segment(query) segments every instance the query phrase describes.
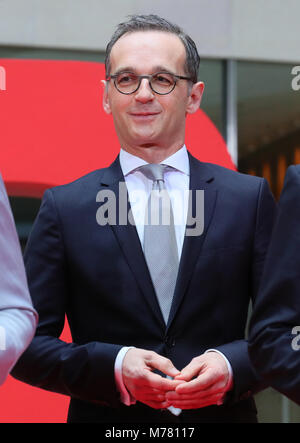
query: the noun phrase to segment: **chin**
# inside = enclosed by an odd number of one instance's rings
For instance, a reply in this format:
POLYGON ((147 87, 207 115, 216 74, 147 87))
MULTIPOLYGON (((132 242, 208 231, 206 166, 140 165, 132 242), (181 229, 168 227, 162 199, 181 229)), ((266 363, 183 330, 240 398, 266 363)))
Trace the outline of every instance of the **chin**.
POLYGON ((153 133, 149 134, 141 133, 138 133, 134 134, 133 140, 135 140, 136 145, 151 144, 154 145, 157 140, 157 138, 153 133))

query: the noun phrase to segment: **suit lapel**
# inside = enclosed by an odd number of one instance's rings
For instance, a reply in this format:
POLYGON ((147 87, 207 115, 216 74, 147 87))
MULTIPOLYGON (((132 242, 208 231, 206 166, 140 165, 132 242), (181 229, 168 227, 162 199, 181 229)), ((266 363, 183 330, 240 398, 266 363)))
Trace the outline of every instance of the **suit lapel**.
POLYGON ((127 262, 135 278, 143 296, 154 316, 161 326, 166 327, 163 318, 156 296, 148 268, 146 262, 138 234, 135 226, 128 222, 125 224, 119 224, 119 208, 119 198, 123 199, 121 204, 125 204, 124 208, 127 212, 125 213, 129 215, 130 205, 127 190, 125 187, 125 180, 120 166, 119 157, 117 157, 113 164, 105 170, 101 180, 101 185, 111 190, 116 197, 116 223, 112 222, 110 225, 114 233, 127 262), (120 196, 120 183, 124 183, 123 190, 126 189, 126 194, 124 197, 124 191, 120 196))
POLYGON ((217 192, 214 186, 214 177, 208 166, 205 164, 200 162, 189 154, 190 166, 190 191, 192 191, 192 208, 188 207, 194 218, 196 215, 196 190, 204 190, 204 221, 203 234, 195 236, 191 235, 185 236, 179 267, 178 276, 171 309, 167 326, 167 330, 169 328, 183 300, 188 288, 189 283, 191 279, 197 259, 199 255, 212 219, 216 201, 217 192))
MULTIPOLYGON (((214 177, 209 167, 205 164, 200 162, 189 154, 190 168, 190 189, 192 192, 192 208, 188 209, 194 218, 196 215, 196 190, 204 190, 204 229, 202 234, 197 236, 189 235, 185 237, 179 267, 179 271, 167 328, 169 328, 184 298, 195 267, 196 261, 199 255, 212 219, 216 201, 217 192, 214 186, 214 177)), ((112 165, 104 171, 101 181, 102 186, 110 189, 116 197, 117 206, 116 217, 116 223, 109 223, 112 229, 128 264, 136 280, 142 294, 145 300, 157 321, 159 322, 162 328, 166 328, 151 279, 137 231, 135 226, 129 223, 123 225, 118 223, 119 217, 119 206, 120 190, 119 186, 120 182, 126 183, 120 166, 119 158, 118 156, 112 165)), ((126 192, 126 200, 127 214, 129 214, 130 206, 127 190, 126 192)))

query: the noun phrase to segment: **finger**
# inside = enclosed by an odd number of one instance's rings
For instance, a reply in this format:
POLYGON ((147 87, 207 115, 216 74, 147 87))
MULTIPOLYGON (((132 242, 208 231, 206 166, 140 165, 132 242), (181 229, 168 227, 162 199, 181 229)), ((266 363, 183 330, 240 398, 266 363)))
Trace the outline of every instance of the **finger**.
POLYGON ((136 390, 136 397, 142 398, 146 398, 154 400, 161 401, 165 399, 167 391, 161 391, 163 390, 158 391, 156 390, 152 390, 148 387, 141 387, 136 390))
POLYGON ((150 371, 148 371, 148 372, 142 380, 141 379, 140 386, 142 388, 147 388, 155 389, 159 391, 170 391, 175 390, 175 389, 178 385, 182 383, 181 381, 178 381, 166 378, 163 377, 150 371))
POLYGON ((197 376, 203 367, 205 365, 198 359, 193 359, 186 367, 181 370, 180 374, 177 375, 175 379, 177 380, 181 380, 190 381, 193 377, 197 376))
POLYGON ((164 395, 165 397, 167 391, 159 389, 154 388, 151 386, 145 385, 147 386, 141 386, 140 388, 146 396, 148 394, 155 395, 164 395))
POLYGON ((163 394, 156 395, 149 393, 144 393, 143 395, 143 399, 144 401, 161 402, 165 402, 166 400, 166 396, 163 394))
POLYGON ((149 354, 149 356, 146 361, 151 368, 154 368, 159 370, 165 374, 173 378, 180 374, 180 371, 176 369, 172 362, 168 359, 157 354, 153 352, 153 353, 149 354))
POLYGON ((189 392, 193 392, 202 390, 206 390, 216 384, 222 383, 224 379, 223 375, 210 368, 209 368, 204 372, 199 374, 197 378, 188 382, 184 384, 178 385, 175 390, 179 393, 189 392))
POLYGON ((213 397, 217 395, 225 395, 224 386, 220 384, 218 384, 213 386, 210 389, 201 391, 196 391, 184 393, 179 393, 176 391, 171 391, 166 393, 165 395, 167 400, 170 401, 185 400, 192 399, 190 400, 205 398, 209 397, 213 397))
POLYGON ((148 389, 146 390, 142 388, 140 388, 135 391, 135 399, 141 402, 146 403, 162 403, 166 402, 166 393, 162 391, 159 391, 159 394, 155 389, 155 392, 152 391, 148 389))

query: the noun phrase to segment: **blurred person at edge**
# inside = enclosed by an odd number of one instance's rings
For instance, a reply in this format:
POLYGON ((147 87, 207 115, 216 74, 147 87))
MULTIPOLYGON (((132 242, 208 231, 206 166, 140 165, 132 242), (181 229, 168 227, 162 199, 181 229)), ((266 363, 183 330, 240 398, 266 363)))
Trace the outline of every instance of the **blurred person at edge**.
POLYGON ((249 330, 249 352, 251 360, 257 371, 269 385, 300 405, 300 336, 300 305, 299 301, 300 287, 300 268, 299 264, 300 232, 300 165, 291 165, 287 170, 283 189, 278 204, 278 213, 271 238, 260 288, 250 321, 249 330))
POLYGON ((0 174, 0 384, 2 385, 5 381, 12 368, 20 356, 29 345, 34 335, 38 321, 38 317, 36 312, 33 308, 29 293, 21 250, 9 202, 3 181, 0 174))
MULTIPOLYGON (((275 203, 265 179, 241 174, 216 165, 200 162, 189 153, 185 144, 186 117, 199 109, 204 86, 197 78, 200 59, 194 41, 176 25, 155 15, 138 15, 119 25, 107 47, 103 102, 104 110, 112 115, 121 150, 111 166, 93 172, 69 184, 47 190, 29 240, 25 260, 31 294, 40 319, 35 338, 12 373, 15 377, 33 385, 70 396, 68 422, 171 422, 257 422, 256 409, 252 394, 263 387, 249 360, 245 330, 249 300, 255 298, 261 275, 275 211, 275 203), (176 227, 176 243, 180 270, 155 281, 145 248, 146 224, 97 224, 95 215, 99 205, 96 200, 99 191, 112 191, 118 200, 120 183, 126 184, 130 203, 135 190, 140 189, 149 193, 155 180, 145 174, 147 167, 166 170, 162 180, 168 192, 175 190, 204 190, 204 232, 199 236, 186 235, 185 222, 176 227), (164 317, 161 309, 158 286, 168 282, 177 278, 168 317, 164 317), (74 342, 70 344, 59 341, 66 313, 74 342)), ((159 254, 154 265, 161 268, 167 249, 161 250, 153 236, 152 253, 159 254)), ((135 220, 144 209, 133 204, 131 209, 135 220)))

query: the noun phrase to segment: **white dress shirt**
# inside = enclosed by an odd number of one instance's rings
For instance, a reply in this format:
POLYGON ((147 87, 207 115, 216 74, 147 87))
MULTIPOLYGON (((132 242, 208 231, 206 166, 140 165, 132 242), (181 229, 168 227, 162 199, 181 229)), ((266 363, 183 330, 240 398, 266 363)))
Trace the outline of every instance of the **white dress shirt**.
POLYGON ((18 359, 28 346, 33 338, 37 324, 38 316, 32 305, 28 289, 23 260, 18 237, 16 231, 14 222, 4 184, 0 174, 0 385, 3 384, 7 376, 18 359))
MULTIPOLYGON (((179 260, 180 260, 185 233, 188 208, 188 197, 190 174, 189 159, 185 144, 182 148, 166 159, 160 162, 173 168, 167 169, 164 175, 165 185, 171 201, 174 217, 174 221, 179 260)), ((129 200, 138 235, 142 246, 143 245, 145 212, 148 199, 152 189, 152 181, 136 169, 148 163, 144 160, 129 153, 121 149, 119 158, 121 167, 125 180, 128 192, 129 200)), ((122 402, 127 405, 135 404, 135 400, 129 394, 124 385, 122 378, 122 364, 124 356, 130 347, 123 347, 118 354, 115 363, 115 380, 120 393, 122 402)), ((230 381, 232 381, 232 369, 230 364, 226 357, 218 351, 212 350, 207 350, 217 352, 223 356, 227 364, 230 374, 230 381)), ((176 413, 175 407, 172 412, 176 413)))

